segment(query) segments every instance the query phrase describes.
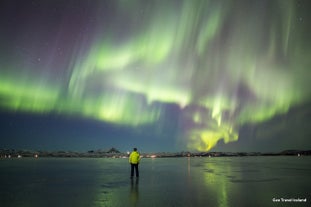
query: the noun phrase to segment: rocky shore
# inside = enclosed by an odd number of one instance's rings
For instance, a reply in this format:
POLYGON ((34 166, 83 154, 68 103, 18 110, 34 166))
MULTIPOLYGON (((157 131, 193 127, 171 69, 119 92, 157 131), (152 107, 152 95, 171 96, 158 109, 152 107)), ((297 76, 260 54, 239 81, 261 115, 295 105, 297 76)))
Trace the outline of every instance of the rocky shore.
MULTIPOLYGON (((44 151, 26 150, 4 149, 0 149, 0 158, 14 158, 31 157, 35 158, 44 157, 66 157, 79 158, 77 157, 86 158, 128 158, 128 152, 121 152, 113 147, 108 150, 91 150, 86 152, 64 151, 44 151)), ((276 153, 272 152, 271 153, 251 152, 174 152, 176 153, 169 152, 147 153, 141 153, 142 156, 146 158, 156 158, 179 157, 231 157, 254 156, 311 156, 311 150, 286 150, 281 152, 276 153)))

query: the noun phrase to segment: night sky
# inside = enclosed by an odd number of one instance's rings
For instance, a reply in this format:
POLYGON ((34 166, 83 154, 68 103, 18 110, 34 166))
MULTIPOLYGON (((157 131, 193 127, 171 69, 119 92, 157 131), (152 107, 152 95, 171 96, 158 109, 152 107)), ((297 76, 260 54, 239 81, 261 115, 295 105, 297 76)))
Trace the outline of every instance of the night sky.
POLYGON ((311 81, 311 23, 311 1, 244 0, 190 0, 147 0, 33 0, 1 0, 0 8, 0 148, 85 151, 93 149, 108 149, 113 146, 123 152, 136 147, 142 152, 183 151, 279 151, 287 149, 311 149, 311 81))

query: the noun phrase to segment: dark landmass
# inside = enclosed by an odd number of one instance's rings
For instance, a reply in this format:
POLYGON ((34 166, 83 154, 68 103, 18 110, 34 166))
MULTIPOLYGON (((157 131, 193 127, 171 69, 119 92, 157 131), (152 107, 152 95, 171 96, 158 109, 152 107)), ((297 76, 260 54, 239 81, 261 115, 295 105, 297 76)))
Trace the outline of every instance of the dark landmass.
MULTIPOLYGON (((80 158, 78 157, 85 158, 127 158, 129 155, 126 153, 121 152, 115 148, 111 148, 107 150, 92 150, 85 152, 63 151, 40 151, 26 150, 4 149, 0 149, 0 158, 11 158, 32 157, 36 158, 43 157, 73 157, 80 158)), ((158 157, 156 158, 179 157, 232 157, 255 156, 311 156, 311 150, 286 150, 281 152, 276 153, 270 152, 272 153, 250 152, 180 152, 172 153, 168 152, 148 153, 140 153, 145 158, 153 158, 158 157)))

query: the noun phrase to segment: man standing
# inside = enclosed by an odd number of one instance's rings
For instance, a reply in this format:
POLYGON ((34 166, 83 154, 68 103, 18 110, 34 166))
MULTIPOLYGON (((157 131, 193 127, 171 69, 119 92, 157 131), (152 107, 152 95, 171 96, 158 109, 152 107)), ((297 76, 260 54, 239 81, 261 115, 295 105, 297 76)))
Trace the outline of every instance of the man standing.
POLYGON ((139 177, 139 172, 138 167, 140 159, 140 155, 138 151, 137 153, 137 148, 134 148, 129 157, 129 162, 131 165, 131 179, 134 175, 134 169, 136 173, 136 177, 139 177))

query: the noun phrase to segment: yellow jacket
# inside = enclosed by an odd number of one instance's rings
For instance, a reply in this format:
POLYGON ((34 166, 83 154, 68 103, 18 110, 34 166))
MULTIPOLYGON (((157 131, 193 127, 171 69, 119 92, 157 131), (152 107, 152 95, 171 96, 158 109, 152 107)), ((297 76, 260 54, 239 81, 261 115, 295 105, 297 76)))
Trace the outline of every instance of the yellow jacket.
POLYGON ((133 151, 133 153, 132 151, 129 157, 129 163, 134 164, 139 164, 140 159, 140 155, 137 151, 133 151))

